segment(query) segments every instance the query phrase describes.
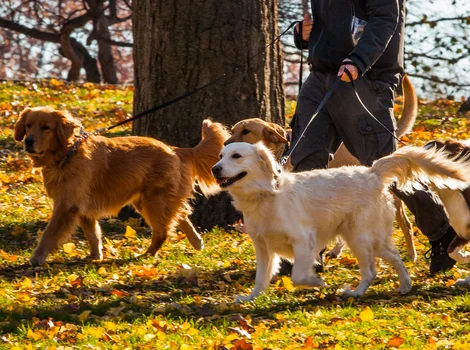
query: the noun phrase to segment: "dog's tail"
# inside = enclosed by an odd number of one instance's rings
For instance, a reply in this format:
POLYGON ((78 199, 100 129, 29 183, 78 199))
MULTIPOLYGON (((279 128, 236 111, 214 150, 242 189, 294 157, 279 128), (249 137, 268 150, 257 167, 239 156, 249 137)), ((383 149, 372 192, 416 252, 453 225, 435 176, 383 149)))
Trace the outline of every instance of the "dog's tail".
POLYGON ((190 165, 193 173, 193 179, 197 180, 201 192, 206 196, 214 194, 221 190, 212 174, 211 169, 219 159, 219 154, 223 147, 225 141, 229 138, 230 134, 222 124, 207 119, 203 121, 202 128, 202 139, 196 147, 192 148, 176 148, 175 151, 182 162, 190 165))
POLYGON ((410 193, 412 192, 412 183, 409 181, 415 180, 425 184, 432 184, 438 188, 445 188, 455 190, 465 189, 470 182, 470 165, 466 163, 467 159, 463 159, 457 161, 449 158, 447 154, 442 151, 431 149, 427 150, 422 148, 408 146, 399 149, 391 155, 377 160, 369 170, 378 175, 385 184, 390 184, 396 180, 398 188, 410 193))
POLYGON ((396 133, 398 138, 402 137, 412 131, 413 126, 416 120, 418 112, 418 101, 417 97, 416 92, 407 74, 403 78, 403 83, 404 102, 402 114, 400 118, 397 123, 397 129, 396 133))

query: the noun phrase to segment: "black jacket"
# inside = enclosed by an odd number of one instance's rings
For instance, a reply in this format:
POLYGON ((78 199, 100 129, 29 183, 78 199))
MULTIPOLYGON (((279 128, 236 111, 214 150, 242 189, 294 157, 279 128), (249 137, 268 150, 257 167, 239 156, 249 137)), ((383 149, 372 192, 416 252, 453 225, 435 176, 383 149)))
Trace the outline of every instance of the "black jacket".
POLYGON ((308 43, 301 40, 300 36, 294 31, 294 40, 297 48, 306 48, 308 44, 309 54, 309 61, 316 70, 327 72, 336 73, 345 58, 350 58, 358 67, 361 74, 370 79, 383 81, 396 86, 403 73, 403 64, 405 0, 312 0, 311 3, 314 23, 308 43), (352 35, 352 25, 354 17, 367 21, 359 40, 355 44, 352 35))

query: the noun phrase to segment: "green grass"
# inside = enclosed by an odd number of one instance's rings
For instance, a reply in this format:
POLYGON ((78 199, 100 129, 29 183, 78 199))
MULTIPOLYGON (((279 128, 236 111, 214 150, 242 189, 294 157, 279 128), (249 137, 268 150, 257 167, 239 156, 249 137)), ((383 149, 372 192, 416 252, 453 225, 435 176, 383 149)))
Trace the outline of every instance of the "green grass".
MULTIPOLYGON (((46 197, 39 170, 33 170, 19 143, 14 142, 12 128, 19 112, 25 107, 46 104, 69 109, 82 119, 87 131, 117 123, 116 108, 129 117, 132 103, 132 90, 92 85, 63 85, 59 82, 43 82, 37 86, 6 84, 0 86, 0 349, 57 349, 66 347, 84 349, 303 349, 387 349, 399 347, 403 349, 468 349, 470 341, 470 297, 466 289, 453 286, 455 280, 469 274, 468 268, 461 266, 432 278, 428 275, 428 263, 423 256, 428 247, 425 237, 418 233, 415 238, 419 257, 416 265, 404 259, 413 280, 413 290, 409 295, 401 296, 394 292, 398 278, 390 268, 379 262, 377 278, 365 296, 356 300, 339 297, 338 292, 345 284, 356 285, 360 277, 357 265, 348 251, 343 254, 347 259, 328 260, 323 276, 329 288, 305 290, 292 289, 288 279, 276 276, 267 291, 252 303, 237 305, 232 302, 236 295, 249 293, 254 284, 255 258, 252 244, 247 235, 215 229, 204 233, 205 249, 200 252, 194 251, 184 236, 177 233, 166 242, 156 258, 140 257, 149 245, 150 233, 135 220, 124 222, 114 219, 103 219, 101 223, 104 233, 104 262, 87 261, 88 246, 80 230, 73 237, 72 242, 49 256, 47 266, 33 267, 27 264, 40 232, 44 230, 51 213, 51 201, 46 197), (128 225, 136 231, 136 235, 124 236, 128 225)), ((465 118, 453 116, 457 105, 441 103, 423 105, 416 130, 408 141, 419 144, 436 135, 464 137, 467 130, 465 118)), ((396 230, 394 239, 404 257, 406 250, 401 231, 396 230)), ((122 134, 130 134, 129 126, 117 131, 122 134)))

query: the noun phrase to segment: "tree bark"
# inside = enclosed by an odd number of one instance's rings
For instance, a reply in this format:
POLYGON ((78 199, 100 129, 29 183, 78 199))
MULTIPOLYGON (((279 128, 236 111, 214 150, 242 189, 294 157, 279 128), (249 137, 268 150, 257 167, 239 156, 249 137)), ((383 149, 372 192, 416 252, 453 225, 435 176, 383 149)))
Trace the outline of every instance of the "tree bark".
MULTIPOLYGON (((200 140, 200 132, 202 120, 209 117, 230 126, 243 119, 257 117, 280 124, 284 123, 284 106, 282 80, 282 62, 279 42, 265 49, 266 45, 278 35, 277 1, 263 0, 246 0, 221 2, 217 0, 196 1, 190 0, 169 0, 165 1, 135 0, 133 4, 133 23, 135 79, 134 113, 139 113, 179 96, 209 82, 239 66, 243 66, 234 74, 230 74, 220 82, 168 107, 134 123, 133 134, 152 136, 169 144, 182 147, 194 147, 200 140), (259 52, 263 53, 253 58, 249 58, 259 52)), ((208 200, 199 199, 195 202, 197 207, 193 218, 196 225, 208 229, 215 225, 224 226, 231 224, 238 216, 229 206, 227 194, 208 200)))

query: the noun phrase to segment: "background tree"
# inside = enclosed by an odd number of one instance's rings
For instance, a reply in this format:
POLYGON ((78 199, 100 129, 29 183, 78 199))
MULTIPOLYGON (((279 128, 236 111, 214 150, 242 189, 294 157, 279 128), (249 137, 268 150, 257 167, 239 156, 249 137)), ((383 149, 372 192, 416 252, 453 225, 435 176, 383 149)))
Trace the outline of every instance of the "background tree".
MULTIPOLYGON (((134 123, 134 133, 138 135, 150 135, 173 145, 193 148, 199 141, 202 120, 210 117, 229 126, 244 118, 257 117, 282 124, 284 120, 284 98, 282 80, 282 62, 279 42, 268 49, 263 48, 278 34, 277 1, 267 0, 246 0, 221 2, 217 0, 209 0, 197 2, 186 0, 159 1, 145 0, 133 0, 133 17, 135 80, 134 113, 139 113, 194 89, 244 64, 254 54, 262 52, 236 73, 228 76, 224 80, 181 101, 134 123)), ((223 196, 201 204, 193 217, 195 224, 205 228, 232 223, 239 217, 229 210, 227 196, 223 196)))
POLYGON ((126 53, 113 49, 113 47, 128 47, 127 61, 130 60, 130 49, 133 45, 123 41, 130 37, 130 27, 131 5, 127 0, 86 0, 82 1, 64 0, 51 0, 47 1, 33 0, 7 0, 0 3, 0 27, 7 29, 0 31, 1 58, 4 65, 0 70, 0 74, 7 77, 13 73, 16 79, 55 75, 59 72, 67 70, 67 80, 72 81, 80 80, 80 74, 82 67, 86 73, 85 81, 98 82, 117 83, 119 74, 125 80, 129 76, 123 71, 126 66, 126 53), (97 54, 98 60, 94 58, 97 54))

